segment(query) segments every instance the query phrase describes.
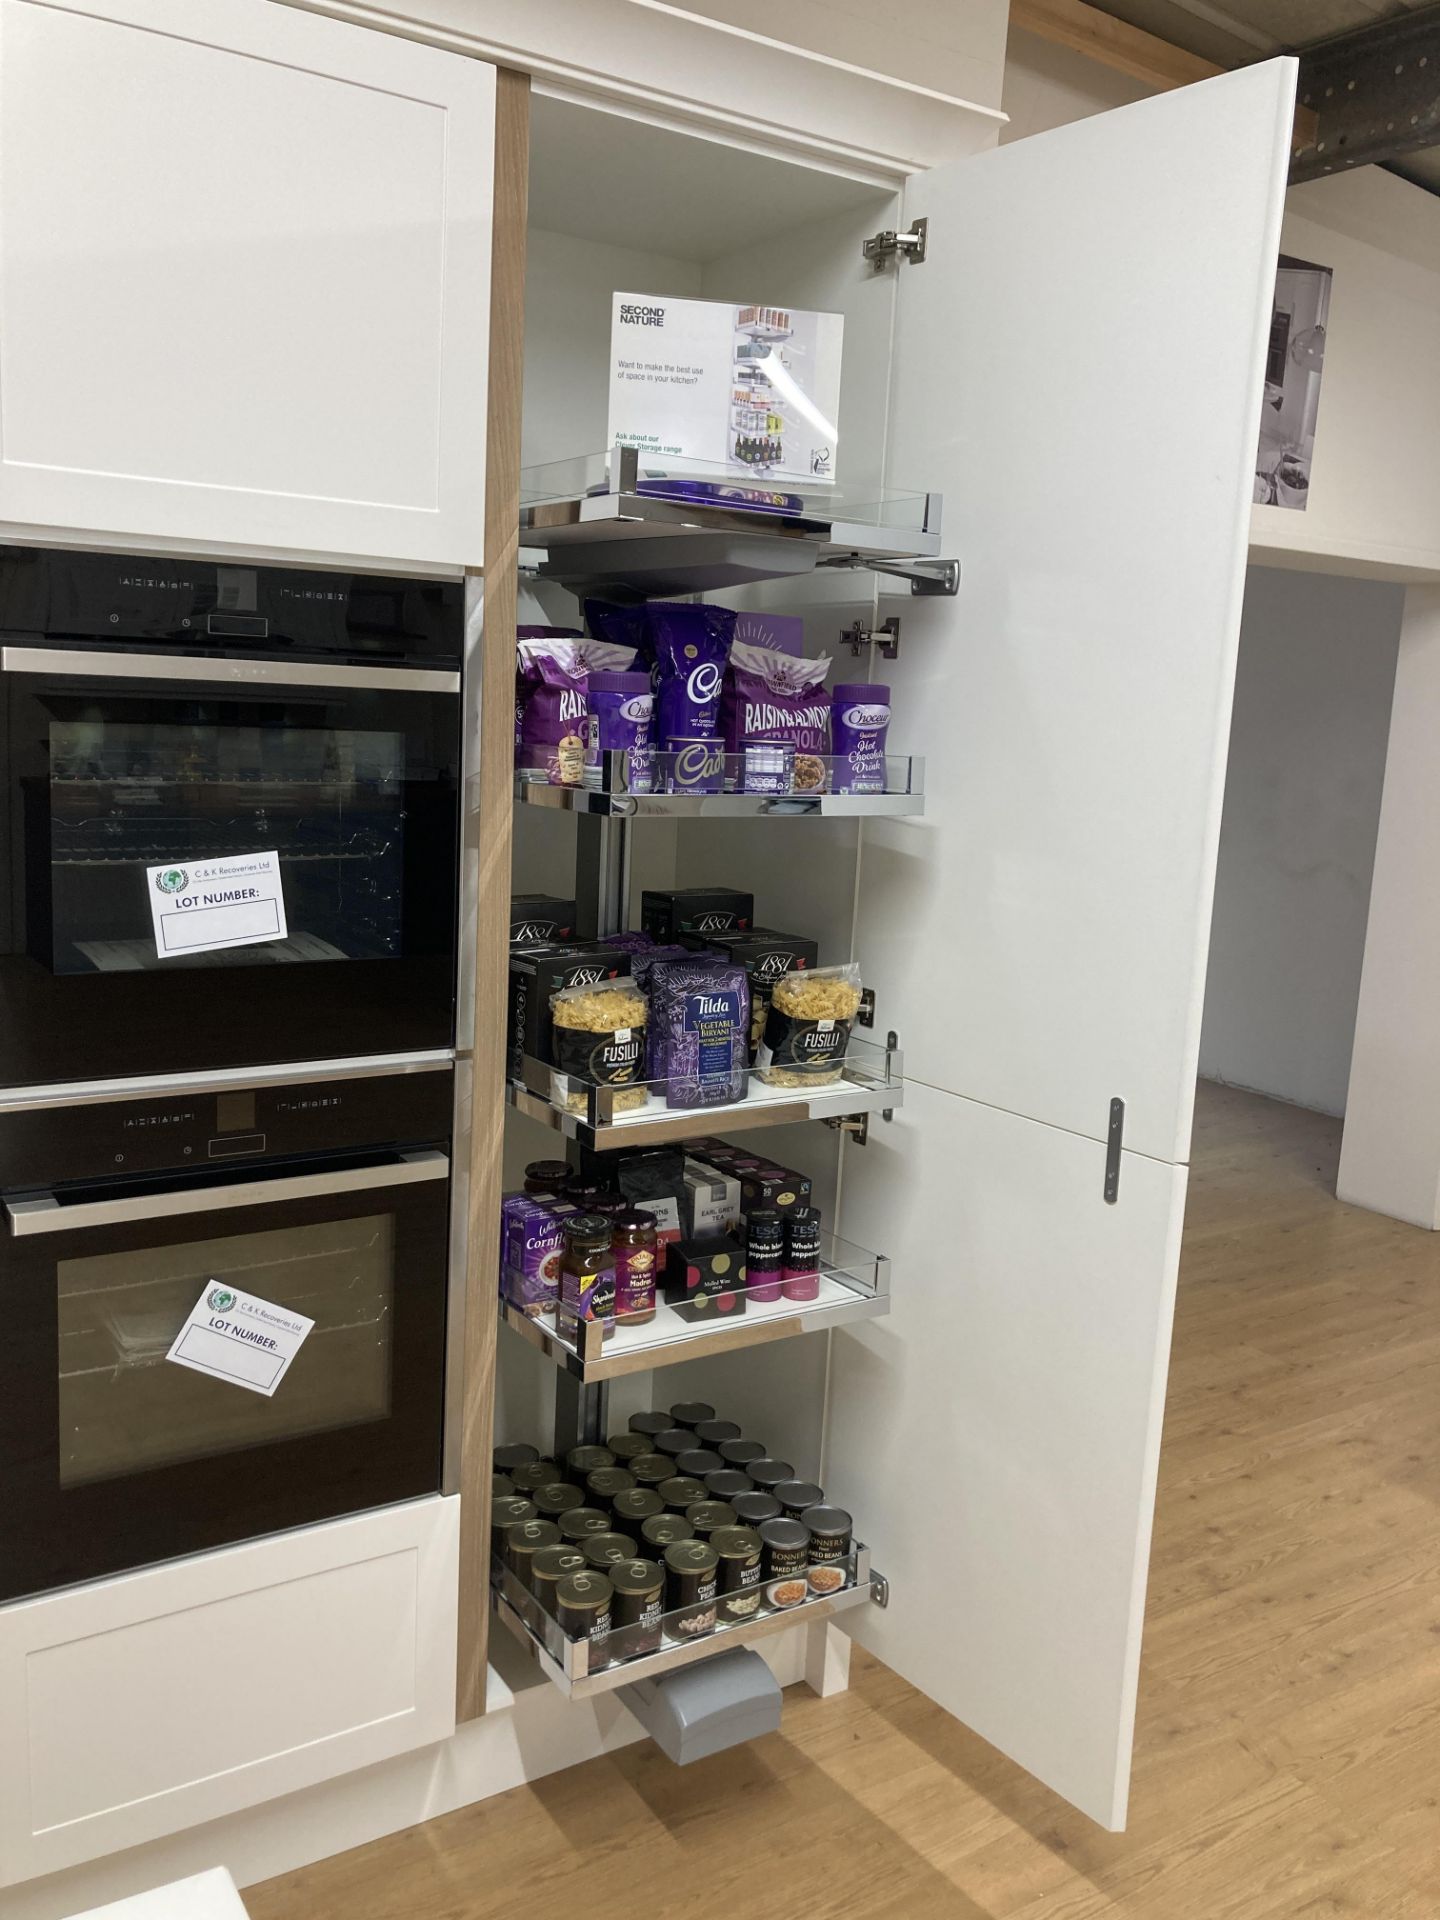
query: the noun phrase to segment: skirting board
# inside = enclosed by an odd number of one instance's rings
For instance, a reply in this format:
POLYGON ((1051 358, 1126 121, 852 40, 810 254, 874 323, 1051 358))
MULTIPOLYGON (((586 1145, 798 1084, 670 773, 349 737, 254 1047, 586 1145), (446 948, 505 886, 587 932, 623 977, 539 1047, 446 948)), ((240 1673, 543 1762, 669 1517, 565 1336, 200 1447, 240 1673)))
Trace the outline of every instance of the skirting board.
MULTIPOLYGON (((492 1668, 486 1717, 461 1725, 452 1739, 230 1817, 0 1893, 0 1920, 56 1920, 224 1864, 242 1889, 636 1742, 644 1733, 612 1694, 590 1702, 568 1702, 499 1636, 494 1649, 504 1671, 492 1668)), ((800 1631, 779 1636, 762 1649, 782 1686, 807 1679, 807 1633, 800 1631)), ((811 1659, 812 1684, 821 1675, 811 1659)))

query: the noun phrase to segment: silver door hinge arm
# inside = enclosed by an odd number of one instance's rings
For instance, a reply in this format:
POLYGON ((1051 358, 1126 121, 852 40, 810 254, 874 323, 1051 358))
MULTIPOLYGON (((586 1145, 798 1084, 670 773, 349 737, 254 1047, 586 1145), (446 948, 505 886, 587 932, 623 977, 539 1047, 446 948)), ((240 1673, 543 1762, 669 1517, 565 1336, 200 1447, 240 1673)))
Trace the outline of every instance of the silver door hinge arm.
POLYGON ((877 272, 882 271, 894 259, 903 258, 914 264, 922 264, 927 255, 928 237, 928 221, 924 218, 915 218, 907 231, 881 230, 862 243, 862 255, 877 272))

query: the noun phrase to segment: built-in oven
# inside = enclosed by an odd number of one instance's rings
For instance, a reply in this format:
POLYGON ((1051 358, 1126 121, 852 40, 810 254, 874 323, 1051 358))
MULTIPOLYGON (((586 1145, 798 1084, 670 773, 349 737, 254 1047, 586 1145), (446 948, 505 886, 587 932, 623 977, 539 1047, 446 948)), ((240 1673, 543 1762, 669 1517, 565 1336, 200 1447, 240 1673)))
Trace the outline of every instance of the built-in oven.
POLYGON ((4 704, 0 823, 0 1094, 27 1087, 450 1048, 454 1037, 463 616, 462 584, 11 549, 0 551, 0 698, 4 704))
POLYGON ((231 1079, 148 1099, 100 1099, 0 1115, 0 1601, 439 1491, 442 1471, 452 1068, 445 1066, 291 1085, 231 1079))

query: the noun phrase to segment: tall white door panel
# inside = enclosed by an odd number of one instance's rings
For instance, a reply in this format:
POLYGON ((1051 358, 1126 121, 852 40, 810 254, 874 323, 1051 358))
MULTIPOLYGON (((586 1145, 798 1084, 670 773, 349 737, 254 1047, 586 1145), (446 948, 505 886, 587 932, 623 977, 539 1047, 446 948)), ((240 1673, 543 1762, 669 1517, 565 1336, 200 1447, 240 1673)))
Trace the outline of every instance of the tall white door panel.
POLYGON ((906 214, 929 219, 929 259, 899 268, 890 457, 892 483, 944 490, 944 548, 965 566, 959 598, 885 601, 902 615, 902 657, 876 674, 894 685, 895 746, 927 755, 927 820, 866 826, 857 944, 882 1025, 900 1030, 913 1074, 931 1084, 1098 1139, 1113 1095, 1126 1100, 1125 1145, 1170 1161, 1187 1157, 1213 877, 1250 512, 1252 475, 1292 109, 1294 62, 1276 61, 1114 111, 912 179, 906 214))
POLYGON ((916 1084, 890 1125, 872 1125, 867 1147, 846 1153, 841 1232, 893 1254, 893 1306, 887 1318, 833 1334, 825 1483, 852 1505, 890 1589, 889 1606, 846 1616, 860 1639, 913 1684, 1106 1827, 1123 1826, 1151 1524, 1186 1169, 1125 1153, 1116 1206, 1102 1199, 1106 1149, 1092 1140, 916 1084))
POLYGON ((264 0, 0 0, 0 530, 56 528, 112 540, 236 545, 427 565, 479 561, 482 539, 495 76, 488 65, 264 0))

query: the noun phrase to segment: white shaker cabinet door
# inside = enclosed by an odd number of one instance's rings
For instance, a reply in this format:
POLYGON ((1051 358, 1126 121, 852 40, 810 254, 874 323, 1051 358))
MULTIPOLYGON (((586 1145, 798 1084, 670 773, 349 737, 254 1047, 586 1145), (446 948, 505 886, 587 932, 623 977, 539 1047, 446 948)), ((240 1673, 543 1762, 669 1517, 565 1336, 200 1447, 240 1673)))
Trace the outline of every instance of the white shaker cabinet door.
POLYGON ((862 1515, 893 1597, 857 1631, 924 1692, 1103 1824, 1123 1825, 1210 913, 1260 399, 1293 97, 1293 63, 1283 60, 1155 98, 915 179, 906 214, 929 219, 929 259, 899 268, 890 477, 944 489, 946 550, 965 564, 959 597, 907 600, 892 682, 896 746, 928 755, 926 818, 865 827, 856 943, 881 1027, 899 1030, 910 1076, 904 1108, 845 1161, 839 1231, 894 1255, 892 1317, 834 1338, 825 1481, 862 1515), (1110 1101, 1126 1103, 1118 1190, 1105 1197, 1110 1101))
POLYGON ((1294 62, 1277 61, 1141 102, 917 177, 906 185, 906 214, 929 219, 929 258, 899 267, 889 470, 892 484, 944 491, 944 550, 964 563, 959 597, 884 602, 902 617, 901 657, 875 674, 892 685, 895 749, 927 755, 926 819, 866 825, 856 941, 881 1027, 900 1030, 910 1072, 933 1085, 1099 1139, 1114 1095, 1126 1100, 1125 1145, 1168 1161, 1186 1159, 1256 445, 1292 109, 1294 62))
POLYGON ((479 562, 482 546, 495 74, 487 65, 264 0, 0 0, 0 534, 248 548, 423 566, 479 562))

